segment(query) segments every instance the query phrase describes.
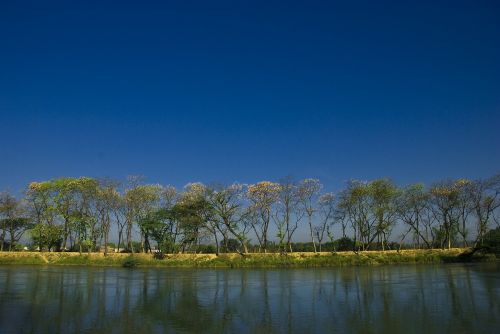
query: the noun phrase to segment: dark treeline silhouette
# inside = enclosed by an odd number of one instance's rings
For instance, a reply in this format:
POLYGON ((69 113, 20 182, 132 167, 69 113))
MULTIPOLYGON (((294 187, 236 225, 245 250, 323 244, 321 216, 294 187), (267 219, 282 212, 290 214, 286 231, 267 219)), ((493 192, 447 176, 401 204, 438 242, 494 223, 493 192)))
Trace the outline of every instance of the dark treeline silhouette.
POLYGON ((378 179, 368 182, 352 180, 338 193, 323 192, 320 180, 306 179, 296 182, 289 178, 276 182, 263 181, 255 184, 209 185, 189 183, 181 192, 174 187, 143 183, 140 177, 131 177, 125 182, 87 177, 54 179, 49 181, 30 183, 23 197, 18 198, 6 192, 0 194, 0 250, 19 250, 21 240, 28 240, 31 249, 54 251, 102 252, 106 254, 111 251, 176 253, 181 252, 271 252, 361 250, 412 248, 445 248, 481 245, 485 234, 492 228, 499 226, 500 189, 500 175, 481 180, 458 179, 439 182, 427 187, 420 183, 399 187, 389 179, 378 179), (297 243, 297 230, 307 231, 309 242, 297 243))

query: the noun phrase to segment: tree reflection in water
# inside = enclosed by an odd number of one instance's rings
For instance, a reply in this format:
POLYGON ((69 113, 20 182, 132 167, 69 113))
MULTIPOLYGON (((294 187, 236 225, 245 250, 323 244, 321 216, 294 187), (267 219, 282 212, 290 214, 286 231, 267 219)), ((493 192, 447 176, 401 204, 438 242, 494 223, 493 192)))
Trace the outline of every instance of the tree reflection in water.
POLYGON ((166 269, 137 269, 4 266, 0 268, 0 333, 61 333, 90 331, 94 333, 182 332, 189 333, 306 333, 338 332, 393 333, 492 332, 500 327, 500 266, 495 264, 455 265, 357 267, 326 269, 218 270, 166 269))

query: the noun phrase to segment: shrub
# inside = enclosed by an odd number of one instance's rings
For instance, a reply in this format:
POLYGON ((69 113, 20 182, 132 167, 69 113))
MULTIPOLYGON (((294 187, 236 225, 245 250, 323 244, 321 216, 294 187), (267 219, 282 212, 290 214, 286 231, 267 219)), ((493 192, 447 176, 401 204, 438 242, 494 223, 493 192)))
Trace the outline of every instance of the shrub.
POLYGON ((216 247, 214 245, 208 244, 210 245, 199 245, 198 250, 200 253, 207 254, 215 254, 216 252, 216 247))
POLYGON ((153 258, 157 260, 161 260, 165 258, 165 254, 163 252, 159 251, 158 252, 154 252, 153 254, 153 258))
POLYGON ((138 263, 139 265, 139 260, 132 256, 130 256, 126 258, 123 263, 122 266, 126 268, 132 268, 137 267, 138 263))
POLYGON ((232 252, 237 252, 239 248, 240 244, 240 243, 238 240, 234 239, 229 239, 225 241, 224 240, 220 243, 221 245, 220 250, 221 248, 221 252, 227 252, 225 253, 232 252))
POLYGON ((500 227, 496 227, 498 228, 489 231, 484 235, 482 246, 479 248, 482 248, 489 253, 496 254, 494 255, 500 256, 500 227))
POLYGON ((355 245, 353 240, 347 237, 343 237, 335 241, 337 251, 349 251, 353 250, 355 245))

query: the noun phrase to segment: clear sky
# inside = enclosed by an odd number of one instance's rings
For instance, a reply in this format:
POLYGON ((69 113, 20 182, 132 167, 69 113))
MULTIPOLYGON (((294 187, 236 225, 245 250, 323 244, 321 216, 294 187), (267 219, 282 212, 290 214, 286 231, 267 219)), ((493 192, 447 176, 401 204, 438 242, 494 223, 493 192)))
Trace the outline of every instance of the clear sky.
POLYGON ((213 182, 276 180, 286 175, 320 178, 329 190, 339 189, 348 178, 369 179, 388 176, 401 184, 417 181, 429 182, 449 177, 484 178, 500 171, 500 1, 297 1, 162 1, 108 2, 102 1, 2 1, 0 5, 0 189, 21 190, 28 182, 63 176, 109 176, 123 179, 130 174, 143 174, 148 182, 181 186, 190 181, 213 182))

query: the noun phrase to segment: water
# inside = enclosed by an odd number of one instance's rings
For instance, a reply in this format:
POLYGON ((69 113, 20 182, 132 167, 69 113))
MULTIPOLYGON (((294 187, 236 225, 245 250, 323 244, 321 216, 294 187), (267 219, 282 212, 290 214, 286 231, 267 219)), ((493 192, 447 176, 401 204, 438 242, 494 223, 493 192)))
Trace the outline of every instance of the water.
POLYGON ((359 267, 326 269, 225 270, 187 269, 140 269, 24 266, 0 266, 0 333, 225 333, 471 333, 500 333, 500 264, 493 264, 359 267))

